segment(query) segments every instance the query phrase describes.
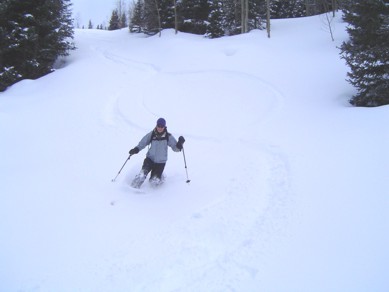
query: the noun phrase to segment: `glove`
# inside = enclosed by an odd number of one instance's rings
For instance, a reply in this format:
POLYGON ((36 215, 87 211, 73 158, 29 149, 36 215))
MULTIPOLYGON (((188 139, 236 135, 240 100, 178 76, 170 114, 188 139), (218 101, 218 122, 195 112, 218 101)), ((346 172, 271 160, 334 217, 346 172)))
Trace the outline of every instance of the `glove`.
POLYGON ((134 148, 129 151, 129 154, 132 155, 139 153, 139 148, 137 147, 134 148))
POLYGON ((180 136, 176 145, 176 147, 180 150, 182 150, 183 146, 183 144, 185 141, 184 137, 182 136, 180 136))

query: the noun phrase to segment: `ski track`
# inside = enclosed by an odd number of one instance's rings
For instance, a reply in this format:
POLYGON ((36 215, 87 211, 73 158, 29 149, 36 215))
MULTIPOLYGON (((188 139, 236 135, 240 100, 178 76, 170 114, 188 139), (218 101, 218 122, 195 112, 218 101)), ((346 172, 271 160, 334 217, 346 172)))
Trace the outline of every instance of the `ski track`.
MULTIPOLYGON (((227 69, 223 70, 218 69, 198 70, 185 70, 173 71, 165 70, 156 64, 137 61, 123 54, 104 40, 97 39, 100 43, 90 49, 109 62, 122 65, 122 71, 117 80, 118 87, 108 100, 102 115, 107 124, 113 126, 120 116, 120 121, 126 123, 131 127, 135 127, 140 130, 148 129, 136 122, 136 116, 141 115, 149 117, 150 122, 161 115, 167 113, 172 121, 178 123, 182 120, 182 116, 190 116, 193 104, 186 105, 182 101, 184 96, 199 94, 210 94, 201 88, 210 89, 215 86, 215 81, 220 82, 220 86, 230 86, 234 83, 229 81, 237 78, 256 83, 259 92, 263 92, 260 97, 266 108, 255 109, 260 111, 254 115, 250 112, 247 121, 234 121, 242 127, 250 126, 253 128, 263 124, 276 114, 283 106, 283 94, 273 85, 254 74, 227 69), (175 86, 176 102, 174 109, 179 108, 178 112, 173 110, 172 113, 161 101, 158 83, 166 81, 175 86), (192 93, 187 91, 187 88, 196 89, 196 81, 202 84, 200 91, 192 93), (131 88, 121 85, 128 84, 130 79, 131 88), (136 76, 130 73, 137 69, 136 76), (147 84, 153 84, 152 88, 147 84)), ((216 102, 215 108, 222 106, 222 102, 236 102, 244 95, 234 88, 230 88, 232 93, 230 99, 226 101, 214 94, 216 102)), ((210 116, 210 124, 215 123, 215 113, 204 112, 203 117, 210 116)), ((185 134, 211 139, 212 135, 203 136, 199 133, 190 131, 185 134)), ((251 109, 256 108, 248 100, 247 107, 251 109)), ((251 98, 258 98, 258 96, 247 96, 251 98)), ((201 110, 206 111, 206 106, 196 112, 201 110)), ((226 54, 225 49, 221 54, 226 54)), ((208 103, 209 99, 204 101, 208 103)), ((236 53, 236 48, 233 55, 236 53)))
MULTIPOLYGON (((144 193, 135 193, 126 186, 140 167, 143 155, 132 158, 115 184, 107 180, 107 184, 102 186, 108 197, 98 198, 91 194, 91 200, 97 200, 92 206, 103 206, 108 225, 117 221, 129 230, 116 230, 115 226, 100 226, 97 231, 92 218, 103 214, 88 206, 78 206, 72 215, 80 219, 80 226, 64 231, 63 239, 78 238, 79 243, 69 242, 65 250, 72 258, 61 264, 60 275, 51 271, 25 279, 19 285, 19 290, 48 290, 58 288, 58 279, 71 279, 75 282, 67 285, 77 291, 114 291, 127 287, 127 291, 207 291, 209 287, 221 291, 235 290, 244 283, 260 283, 266 261, 286 235, 287 221, 293 214, 293 195, 288 160, 279 148, 253 134, 282 112, 283 95, 271 84, 253 74, 231 70, 193 70, 165 71, 157 65, 133 61, 117 50, 112 50, 109 42, 96 38, 96 45, 87 49, 92 53, 85 55, 105 59, 104 65, 113 70, 120 65, 122 71, 114 76, 106 76, 110 91, 102 84, 109 96, 98 95, 99 89, 95 90, 96 96, 92 107, 88 107, 88 116, 93 118, 95 110, 98 115, 97 126, 105 130, 107 135, 113 133, 130 136, 132 144, 136 144, 159 115, 164 115, 176 133, 185 135, 187 141, 185 146, 191 181, 190 185, 184 184, 183 164, 181 154, 170 155, 166 171, 168 180, 159 190, 152 190, 145 182, 144 193), (179 92, 172 99, 177 104, 165 105, 157 95, 159 82, 175 82, 179 92), (242 96, 248 100, 243 110, 247 111, 247 120, 234 121, 234 113, 222 112, 223 98, 240 106, 242 96), (238 96, 232 82, 237 79, 257 84, 258 92, 266 92, 264 97, 251 92, 238 96), (216 92, 207 94, 206 90, 194 85, 199 82, 209 89, 215 81, 224 86, 231 86, 231 95, 227 97, 218 97, 216 92), (193 111, 201 118, 209 120, 209 129, 196 129, 184 121, 196 121, 193 111), (194 151, 201 151, 204 161, 191 161, 189 154, 194 151), (104 240, 107 249, 101 250, 93 248, 93 240, 104 240), (205 176, 216 178, 213 185, 201 185, 201 178, 205 176), (188 105, 179 103, 184 95, 197 102, 188 105), (144 221, 141 226, 150 226, 149 230, 138 230, 135 219, 144 221), (229 117, 231 121, 229 131, 222 129, 229 117), (150 120, 149 125, 139 124, 138 119, 143 121, 150 120), (91 211, 86 219, 84 212, 88 207, 91 211), (169 204, 173 207, 169 210, 160 208, 169 204), (245 183, 239 181, 236 177, 245 177, 245 183), (202 95, 204 100, 193 98, 202 95)), ((114 153, 117 142, 112 142, 101 146, 114 153)), ((78 101, 80 111, 88 106, 88 99, 78 101)), ((53 263, 42 263, 51 267, 55 266, 56 254, 53 250, 53 263)), ((96 119, 73 115, 91 123, 96 119)), ((75 205, 70 204, 61 211, 67 212, 75 205)), ((120 143, 130 142, 121 137, 120 143)), ((235 51, 227 51, 230 56, 235 51)), ((58 239, 52 239, 54 245, 58 239)))
MULTIPOLYGON (((137 82, 136 89, 132 88, 133 92, 131 96, 136 98, 131 100, 125 90, 116 95, 116 99, 111 101, 116 105, 111 107, 113 109, 111 115, 119 115, 124 123, 145 130, 144 125, 140 125, 132 118, 141 113, 149 117, 150 121, 154 121, 158 117, 164 113, 168 112, 169 120, 175 122, 174 124, 182 124, 183 116, 195 119, 194 115, 201 113, 201 118, 205 119, 209 118, 210 130, 221 132, 222 128, 223 118, 227 119, 231 116, 231 123, 240 128, 235 131, 249 127, 253 129, 269 121, 282 107, 282 94, 274 87, 255 75, 243 72, 224 70, 204 70, 198 71, 155 72, 143 80, 137 82), (192 93, 184 92, 184 89, 180 92, 181 88, 185 88, 182 83, 193 85, 197 82, 201 82, 205 88, 212 86, 212 82, 217 78, 222 83, 227 76, 230 79, 238 78, 248 80, 247 82, 255 82, 258 88, 258 92, 265 92, 269 94, 260 97, 264 105, 254 113, 253 107, 249 102, 258 98, 254 96, 248 96, 249 100, 247 104, 248 116, 246 121, 239 121, 233 120, 234 113, 223 113, 222 108, 222 102, 238 102, 241 97, 239 94, 231 95, 230 100, 223 101, 223 97, 214 96, 216 104, 208 112, 204 104, 212 102, 210 99, 198 100, 193 104, 185 104, 185 100, 191 100, 182 97, 207 94, 201 87, 197 92, 192 93), (176 87, 180 87, 174 95, 177 102, 173 105, 165 105, 158 95, 158 83, 173 81, 177 82, 176 87), (143 84, 154 84, 152 88, 143 84), (221 115, 221 118, 214 119, 217 114, 221 115), (221 110, 217 113, 212 111, 215 109, 221 110), (178 108, 178 113, 174 110, 178 108)), ((194 129, 185 133, 200 139, 214 139, 212 134, 208 135, 203 135, 194 129)), ((232 92, 236 91, 233 87, 232 92)), ((223 86, 229 86, 228 83, 223 86)))
MULTIPOLYGON (((266 266, 268 257, 277 247, 271 238, 281 242, 287 235, 285 228, 292 213, 293 199, 287 161, 278 148, 257 143, 255 148, 260 150, 252 162, 238 170, 245 173, 247 180, 253 183, 249 185, 243 185, 231 177, 227 179, 228 186, 218 185, 219 195, 216 199, 191 209, 184 215, 167 224, 161 222, 161 231, 145 235, 136 241, 131 242, 128 248, 132 252, 120 251, 120 256, 114 255, 108 259, 100 277, 104 279, 99 285, 106 285, 111 288, 117 283, 126 283, 129 289, 137 291, 204 291, 209 287, 217 287, 217 291, 228 291, 232 287, 238 287, 241 281, 254 281, 260 284, 262 271, 266 266), (133 250, 147 250, 139 257, 133 257, 133 250), (158 241, 158 249, 154 248, 158 241)), ((136 194, 141 199, 155 199, 156 193, 136 194)), ((123 208, 129 201, 123 201, 119 204, 123 208)), ((189 187, 196 188, 195 184, 189 187)))
MULTIPOLYGON (((238 158, 232 160, 244 162, 236 170, 236 164, 227 168, 225 173, 237 171, 243 172, 245 177, 251 181, 250 185, 242 184, 231 176, 223 178, 222 182, 208 191, 219 194, 208 201, 194 207, 184 217, 146 239, 138 242, 159 242, 159 250, 149 250, 147 257, 136 259, 132 258, 124 252, 118 257, 111 258, 107 270, 102 271, 103 283, 108 281, 109 286, 125 282, 130 289, 138 291, 171 291, 183 289, 187 291, 205 291, 208 286, 217 287, 222 291, 228 291, 239 285, 234 279, 250 281, 260 281, 261 270, 266 266, 265 255, 276 246, 270 246, 269 237, 281 239, 285 234, 288 217, 292 215, 293 201, 288 163, 281 150, 262 141, 244 143, 248 133, 266 124, 280 112, 283 104, 283 95, 272 85, 252 74, 228 70, 211 70, 164 72, 152 64, 142 64, 103 49, 104 57, 113 62, 123 64, 124 71, 126 66, 139 67, 141 77, 137 76, 136 87, 130 88, 135 98, 130 101, 134 106, 126 106, 129 100, 127 95, 128 89, 124 87, 112 94, 103 112, 105 122, 111 127, 126 127, 130 129, 134 127, 140 132, 146 130, 145 125, 137 124, 136 115, 145 114, 150 116, 151 125, 160 113, 157 106, 151 106, 155 100, 151 98, 158 89, 151 91, 147 84, 163 82, 167 79, 189 79, 194 76, 204 84, 208 80, 206 76, 212 75, 222 79, 228 76, 235 78, 243 78, 258 84, 258 92, 266 90, 271 93, 272 100, 263 111, 263 115, 243 121, 239 121, 239 127, 247 130, 233 138, 229 138, 231 144, 239 150, 238 158), (246 157, 244 145, 255 145, 258 157, 246 157)), ((214 147, 219 148, 223 140, 196 132, 186 131, 187 143, 196 142, 206 149, 214 147)), ((193 193, 207 191, 193 183, 191 187, 193 193)), ((186 116, 180 114, 170 120, 178 121, 186 116)), ((148 249, 133 243, 131 249, 148 249)), ((136 195, 147 198, 147 191, 136 195)), ((133 173, 126 178, 124 183, 128 183, 133 173)), ((211 131, 216 132, 220 129, 211 127, 211 131)), ((218 171, 217 167, 206 172, 218 171)), ((110 205, 117 205, 115 199, 110 205)), ((129 192, 124 187, 123 192, 129 192)))

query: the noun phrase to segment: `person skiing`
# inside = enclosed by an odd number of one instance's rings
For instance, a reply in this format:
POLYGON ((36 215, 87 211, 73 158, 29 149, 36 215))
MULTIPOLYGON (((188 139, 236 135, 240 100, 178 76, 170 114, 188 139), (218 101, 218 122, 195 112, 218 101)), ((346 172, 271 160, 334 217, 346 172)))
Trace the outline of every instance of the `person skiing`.
POLYGON ((168 158, 168 146, 172 148, 173 151, 180 152, 183 148, 185 140, 183 136, 179 137, 178 142, 174 137, 174 136, 167 131, 166 122, 165 118, 159 118, 154 129, 143 137, 140 141, 137 146, 130 150, 128 154, 133 155, 138 153, 148 145, 150 146, 140 172, 134 179, 130 185, 135 188, 140 188, 149 173, 151 172, 150 178, 149 180, 152 185, 157 186, 163 183, 162 175, 168 158))

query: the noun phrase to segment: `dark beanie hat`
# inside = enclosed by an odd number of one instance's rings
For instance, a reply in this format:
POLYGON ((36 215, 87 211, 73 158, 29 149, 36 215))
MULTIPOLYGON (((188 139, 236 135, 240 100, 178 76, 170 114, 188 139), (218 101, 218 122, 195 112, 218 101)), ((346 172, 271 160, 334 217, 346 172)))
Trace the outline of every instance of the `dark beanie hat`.
POLYGON ((166 127, 166 122, 164 118, 159 118, 157 121, 157 126, 166 127))

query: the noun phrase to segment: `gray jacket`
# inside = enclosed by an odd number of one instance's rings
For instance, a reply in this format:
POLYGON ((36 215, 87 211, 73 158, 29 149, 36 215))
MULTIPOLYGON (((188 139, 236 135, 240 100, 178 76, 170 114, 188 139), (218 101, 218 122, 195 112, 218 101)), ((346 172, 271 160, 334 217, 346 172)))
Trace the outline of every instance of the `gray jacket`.
POLYGON ((155 129, 144 136, 136 147, 140 150, 144 149, 147 145, 151 145, 146 155, 146 157, 150 159, 155 163, 166 163, 168 156, 168 146, 172 148, 172 150, 176 152, 182 151, 176 147, 177 141, 172 135, 165 130, 161 135, 157 134, 155 129))

